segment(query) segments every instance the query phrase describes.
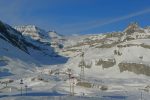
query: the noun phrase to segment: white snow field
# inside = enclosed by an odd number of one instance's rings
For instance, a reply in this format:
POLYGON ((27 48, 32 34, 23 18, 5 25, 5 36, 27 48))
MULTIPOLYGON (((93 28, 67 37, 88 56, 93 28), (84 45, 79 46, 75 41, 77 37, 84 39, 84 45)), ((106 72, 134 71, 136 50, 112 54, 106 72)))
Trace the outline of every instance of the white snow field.
POLYGON ((63 36, 58 34, 54 31, 47 32, 33 25, 18 26, 14 29, 10 26, 0 21, 0 88, 0 99, 3 100, 70 100, 149 100, 150 96, 149 90, 150 90, 150 46, 150 28, 141 28, 136 24, 132 24, 127 27, 123 32, 115 32, 103 34, 98 34, 75 36, 63 36))

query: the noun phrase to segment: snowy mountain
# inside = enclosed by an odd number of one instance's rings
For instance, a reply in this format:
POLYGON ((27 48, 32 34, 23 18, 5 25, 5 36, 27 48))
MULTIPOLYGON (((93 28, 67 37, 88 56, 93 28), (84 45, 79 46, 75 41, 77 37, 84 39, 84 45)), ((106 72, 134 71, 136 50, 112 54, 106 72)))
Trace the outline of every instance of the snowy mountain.
POLYGON ((85 57, 84 57, 86 65, 85 68, 85 76, 100 78, 101 77, 123 78, 123 77, 127 78, 132 76, 135 77, 139 77, 139 75, 141 75, 150 76, 150 59, 149 61, 150 55, 150 48, 149 50, 150 44, 150 32, 146 29, 142 28, 137 25, 137 23, 132 23, 122 32, 115 32, 104 34, 91 35, 83 36, 72 38, 66 42, 66 45, 61 54, 71 57, 68 62, 66 66, 70 66, 77 74, 80 74, 81 67, 80 69, 79 64, 81 61, 81 53, 83 52, 85 53, 85 57))
POLYGON ((101 34, 79 35, 75 36, 63 36, 54 31, 47 32, 40 28, 33 25, 20 26, 16 26, 15 29, 8 25, 0 21, 0 83, 6 84, 6 80, 2 79, 8 78, 12 80, 9 86, 5 86, 1 85, 0 90, 5 96, 12 96, 20 93, 20 87, 18 89, 18 85, 20 86, 20 79, 23 79, 24 85, 28 85, 28 89, 30 96, 33 93, 40 95, 46 92, 47 93, 51 92, 53 95, 60 94, 58 93, 65 95, 70 93, 70 85, 74 86, 74 94, 72 95, 83 96, 100 97, 99 92, 101 92, 101 95, 124 95, 124 90, 128 91, 130 95, 128 100, 137 100, 138 96, 139 88, 145 91, 150 90, 149 86, 150 66, 150 27, 142 28, 136 23, 129 24, 124 31, 107 33, 101 34), (40 91, 40 94, 36 93, 40 91), (9 92, 11 89, 12 93, 9 92))
POLYGON ((63 36, 59 34, 55 31, 51 31, 47 32, 44 30, 40 28, 35 26, 36 25, 28 25, 24 26, 15 26, 14 28, 20 32, 21 32, 23 36, 24 36, 29 40, 41 42, 43 44, 48 44, 52 47, 53 47, 55 51, 57 51, 63 47, 63 43, 65 40, 64 36, 63 36))
POLYGON ((89 76, 93 74, 97 74, 99 77, 99 74, 103 77, 117 77, 119 73, 121 75, 118 77, 128 77, 129 74, 125 74, 128 73, 133 74, 133 77, 137 77, 138 74, 143 75, 150 76, 149 73, 149 62, 148 58, 150 57, 149 52, 149 42, 150 32, 148 26, 147 28, 143 28, 139 27, 137 23, 133 23, 128 26, 123 32, 115 32, 104 34, 97 34, 68 37, 63 36, 54 31, 51 31, 47 32, 42 29, 37 27, 33 25, 20 26, 16 26, 15 29, 11 28, 9 25, 3 24, 1 21, 1 38, 10 42, 10 43, 29 55, 35 60, 39 62, 42 65, 60 64, 63 63, 64 65, 62 66, 68 66, 63 68, 65 69, 69 67, 70 69, 70 66, 73 71, 79 75, 80 73, 80 67, 78 66, 81 61, 81 53, 83 52, 85 53, 85 57, 84 57, 86 65, 84 70, 88 72, 87 76, 89 76), (66 57, 71 57, 65 65, 65 61, 66 62, 68 58, 66 57), (56 50, 56 48, 61 48, 63 49, 56 50), (12 37, 11 38, 7 36, 10 36, 11 33, 12 37), (7 35, 3 33, 9 33, 7 35), (17 29, 18 31, 14 30, 17 29), (141 66, 139 67, 136 66, 141 66))
POLYGON ((31 44, 24 40, 26 39, 17 31, 10 26, 0 21, 0 73, 1 71, 0 77, 2 77, 12 75, 19 74, 21 71, 22 75, 24 73, 28 73, 28 74, 33 72, 33 69, 35 69, 35 66, 40 66, 38 62, 36 61, 29 55, 30 53, 28 49, 29 48, 32 46, 31 44))
POLYGON ((58 49, 61 45, 60 42, 62 38, 63 37, 59 36, 56 32, 47 32, 40 28, 35 26, 36 25, 27 25, 25 26, 15 26, 15 29, 21 33, 22 33, 22 34, 26 40, 27 41, 35 46, 35 48, 31 48, 30 47, 29 52, 31 52, 31 54, 29 54, 39 61, 43 63, 41 64, 55 64, 55 63, 57 64, 62 63, 66 61, 66 58, 60 56, 55 52, 58 45, 58 49), (60 62, 54 61, 56 60, 51 58, 56 58, 60 60, 60 62), (55 45, 54 47, 54 43, 56 43, 55 45))
MULTIPOLYGON (((66 62, 67 58, 61 56, 56 53, 48 40, 48 38, 45 34, 44 35, 40 35, 44 33, 41 32, 40 31, 39 36, 40 40, 33 39, 32 36, 34 35, 30 35, 30 37, 22 35, 23 34, 19 32, 10 26, 0 21, 0 60, 0 65, 3 66, 0 70, 2 72, 7 75, 7 72, 13 74, 18 74, 26 72, 31 72, 37 67, 44 66, 42 65, 60 64, 66 62), (43 41, 46 40, 47 38, 47 41, 43 41), (5 72, 2 71, 7 71, 5 72), (17 67, 17 71, 16 69, 17 67), (19 71, 21 72, 18 72, 19 71)), ((28 29, 31 31, 38 32, 39 32, 40 29, 36 30, 34 29, 37 28, 33 26, 32 28, 33 30, 28 29)), ((32 33, 34 34, 36 33, 32 33)), ((50 42, 50 38, 49 40, 50 42)))
POLYGON ((23 26, 15 26, 14 28, 20 32, 22 33, 22 35, 31 37, 32 39, 36 40, 49 39, 49 37, 44 30, 40 29, 41 28, 34 26, 36 25, 27 25, 23 26))
POLYGON ((55 31, 49 31, 48 34, 51 39, 51 46, 55 48, 59 49, 63 48, 63 45, 65 41, 66 41, 65 36, 59 34, 55 31))

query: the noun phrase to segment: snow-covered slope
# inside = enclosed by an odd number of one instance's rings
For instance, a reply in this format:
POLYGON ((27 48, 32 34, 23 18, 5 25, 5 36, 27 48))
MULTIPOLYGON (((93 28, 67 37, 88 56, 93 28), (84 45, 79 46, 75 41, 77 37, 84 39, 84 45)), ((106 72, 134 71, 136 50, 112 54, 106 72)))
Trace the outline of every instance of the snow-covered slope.
POLYGON ((108 77, 116 78, 120 78, 139 77, 139 75, 150 76, 150 59, 149 61, 150 55, 150 33, 147 27, 147 29, 142 28, 137 25, 137 23, 133 23, 128 26, 123 32, 113 32, 108 34, 94 35, 79 36, 72 38, 66 42, 65 48, 63 49, 62 54, 71 57, 66 65, 67 66, 75 71, 75 73, 80 74, 81 70, 80 66, 79 68, 79 62, 80 64, 82 58, 81 57, 82 52, 86 53, 85 54, 84 58, 86 63, 85 68, 85 76, 100 78, 101 77, 105 77, 110 78, 108 77))
POLYGON ((23 33, 21 34, 29 38, 33 38, 32 39, 37 41, 37 40, 41 42, 47 42, 51 44, 51 46, 55 48, 55 47, 62 48, 59 46, 62 46, 63 42, 64 40, 65 42, 65 40, 64 36, 63 36, 59 34, 55 31, 51 31, 47 32, 44 30, 40 28, 35 26, 36 25, 28 25, 24 26, 15 26, 14 28, 20 32, 23 33))
MULTIPOLYGON (((25 72, 30 72, 35 71, 35 68, 38 67, 46 65, 57 64, 61 64, 67 61, 67 57, 63 57, 57 54, 51 46, 50 42, 47 42, 51 39, 46 36, 46 35, 42 32, 39 33, 40 35, 41 36, 41 34, 44 34, 43 36, 44 37, 38 37, 42 39, 41 40, 37 40, 27 36, 24 36, 19 32, 10 26, 0 21, 0 66, 2 66, 0 70, 1 72, 2 73, 3 72, 3 76, 8 75, 5 73, 11 74, 9 75, 17 74, 21 74, 25 72)), ((34 29, 37 28, 33 26, 31 32, 32 30, 31 34, 34 31, 39 32, 39 30, 34 29)), ((28 27, 31 28, 31 27, 32 26, 28 27)), ((2 74, 1 74, 0 75, 2 76, 2 74)))
POLYGON ((55 45, 59 47, 61 46, 60 42, 62 38, 61 38, 60 34, 59 36, 56 32, 47 32, 40 28, 35 26, 36 25, 27 25, 25 26, 15 26, 15 29, 22 33, 22 34, 24 37, 26 41, 34 46, 34 48, 30 48, 28 49, 30 53, 30 55, 34 57, 35 59, 39 61, 43 64, 49 65, 50 64, 59 64, 65 62, 67 59, 68 58, 62 57, 56 53, 56 47, 54 45, 55 42, 55 45), (59 62, 58 60, 59 58, 59 62))
POLYGON ((59 34, 55 31, 49 31, 48 34, 51 39, 51 46, 55 48, 56 50, 64 48, 63 47, 63 45, 66 40, 66 38, 62 35, 59 34))
POLYGON ((150 76, 149 73, 149 67, 150 61, 148 60, 149 56, 149 46, 150 42, 149 39, 150 35, 149 28, 143 28, 139 27, 137 23, 132 23, 122 32, 115 32, 103 34, 84 35, 80 36, 75 36, 66 38, 66 37, 60 35, 54 31, 47 32, 33 25, 21 26, 14 27, 23 34, 21 36, 24 42, 25 46, 23 44, 23 47, 18 47, 25 51, 29 54, 37 61, 43 65, 56 64, 64 63, 65 68, 67 67, 66 66, 74 70, 75 73, 80 74, 80 69, 79 64, 81 60, 81 53, 83 52, 85 53, 85 57, 84 57, 86 65, 85 68, 85 73, 88 73, 87 76, 93 75, 97 74, 98 78, 99 76, 106 77, 119 77, 128 77, 128 75, 133 74, 133 76, 137 77, 137 75, 143 75, 150 76), (55 52, 54 47, 56 50, 56 47, 61 44, 63 49, 57 50, 58 54, 56 53, 55 52), (67 58, 65 57, 70 57, 69 61, 65 64, 67 60, 67 58), (61 56, 57 55, 59 54, 63 56, 61 56), (131 74, 126 74, 129 73, 131 74))
MULTIPOLYGON (((149 28, 143 28, 139 27, 136 23, 131 24, 122 32, 115 32, 103 34, 96 34, 77 36, 70 36, 66 37, 58 34, 54 31, 46 32, 39 28, 34 26, 28 25, 30 26, 15 27, 18 31, 0 21, 0 78, 5 78, 5 77, 13 79, 13 81, 8 87, 0 86, 0 91, 5 95, 11 96, 20 94, 20 86, 18 89, 18 84, 20 83, 20 79, 23 79, 24 85, 28 85, 29 89, 28 91, 32 94, 36 93, 40 91, 40 93, 46 93, 50 92, 55 93, 69 94, 70 89, 70 85, 74 85, 74 95, 93 96, 99 96, 100 98, 99 92, 101 92, 101 95, 124 95, 124 90, 126 90, 133 95, 132 96, 128 94, 127 97, 128 100, 135 100, 131 97, 138 98, 139 88, 145 89, 149 89, 149 81, 148 79, 150 75, 150 33, 149 28), (83 74, 81 70, 81 65, 84 65, 84 80, 79 77, 83 74), (58 45, 62 44, 62 48, 57 50, 57 53, 55 52, 58 45), (11 94, 9 91, 9 86, 13 91, 11 94), (67 79, 70 77, 72 79, 67 79)), ((4 80, 1 79, 0 81, 2 84, 4 80)))
POLYGON ((0 69, 0 73, 1 71, 0 77, 16 75, 20 74, 19 78, 20 77, 23 75, 25 75, 24 73, 28 74, 33 72, 33 71, 35 68, 35 66, 40 66, 40 64, 29 55, 28 44, 30 44, 26 42, 24 37, 18 32, 14 29, 8 25, 0 21, 0 63, 1 61, 0 69))

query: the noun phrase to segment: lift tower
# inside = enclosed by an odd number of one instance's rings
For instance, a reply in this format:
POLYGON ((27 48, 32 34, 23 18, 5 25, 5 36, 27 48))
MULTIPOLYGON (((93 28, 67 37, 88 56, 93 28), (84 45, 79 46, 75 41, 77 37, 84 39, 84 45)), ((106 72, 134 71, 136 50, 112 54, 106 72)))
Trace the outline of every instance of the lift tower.
POLYGON ((80 76, 80 80, 84 80, 85 78, 84 73, 84 69, 86 65, 84 59, 84 52, 82 52, 81 56, 82 58, 79 64, 80 69, 81 67, 80 76))

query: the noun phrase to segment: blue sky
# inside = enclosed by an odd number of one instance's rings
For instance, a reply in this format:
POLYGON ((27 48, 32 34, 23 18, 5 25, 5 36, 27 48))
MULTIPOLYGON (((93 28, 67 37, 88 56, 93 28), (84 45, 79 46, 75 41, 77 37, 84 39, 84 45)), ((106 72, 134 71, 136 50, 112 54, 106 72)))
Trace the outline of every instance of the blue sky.
POLYGON ((0 0, 0 20, 1 20, 11 25, 22 25, 33 24, 38 26, 48 31, 49 30, 55 30, 61 34, 67 35, 72 34, 86 34, 109 32, 116 31, 120 31, 124 29, 130 22, 138 22, 142 27, 149 26, 150 26, 150 0, 0 0))

